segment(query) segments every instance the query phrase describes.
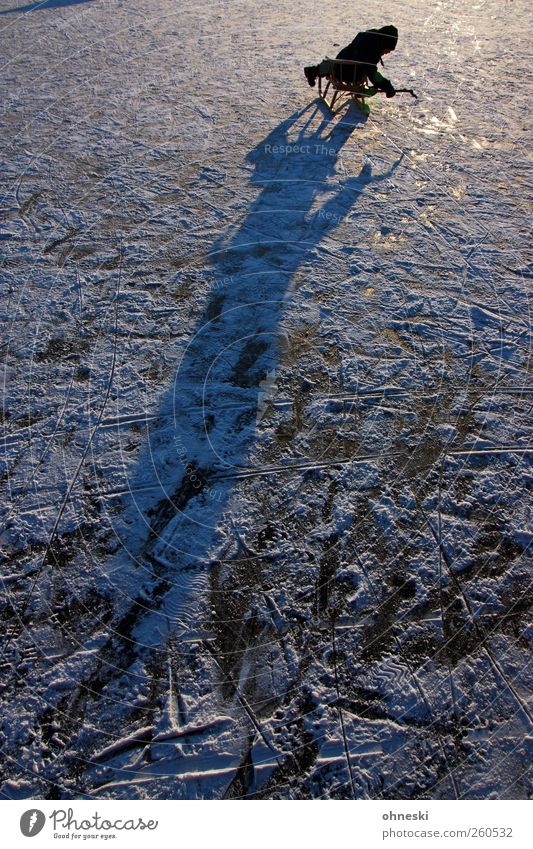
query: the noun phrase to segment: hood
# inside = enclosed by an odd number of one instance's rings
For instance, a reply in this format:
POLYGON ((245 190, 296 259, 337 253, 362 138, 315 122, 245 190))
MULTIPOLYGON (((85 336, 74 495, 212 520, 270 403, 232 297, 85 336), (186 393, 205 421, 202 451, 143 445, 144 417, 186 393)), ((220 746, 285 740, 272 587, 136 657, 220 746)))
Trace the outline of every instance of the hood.
POLYGON ((390 50, 394 50, 396 47, 398 39, 398 31, 396 27, 392 25, 388 25, 377 29, 370 30, 380 36, 380 43, 383 49, 390 50))

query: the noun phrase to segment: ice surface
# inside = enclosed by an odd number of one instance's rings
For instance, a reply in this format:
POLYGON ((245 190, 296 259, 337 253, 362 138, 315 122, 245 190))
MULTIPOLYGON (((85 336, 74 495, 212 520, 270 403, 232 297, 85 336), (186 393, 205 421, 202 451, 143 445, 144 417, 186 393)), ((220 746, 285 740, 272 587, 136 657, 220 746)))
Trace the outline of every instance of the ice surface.
POLYGON ((526 798, 531 712, 527 704, 531 525, 531 340, 528 206, 531 186, 526 105, 528 4, 485 0, 476 7, 449 0, 430 7, 421 0, 346 12, 346 4, 287 3, 108 0, 32 3, 0 0, 2 151, 0 236, 3 334, 2 536, 3 620, 2 671, 3 798, 526 798), (414 85, 420 99, 374 97, 368 120, 352 105, 333 118, 306 83, 301 70, 365 27, 388 24, 392 13, 401 38, 384 71, 400 87, 414 85))

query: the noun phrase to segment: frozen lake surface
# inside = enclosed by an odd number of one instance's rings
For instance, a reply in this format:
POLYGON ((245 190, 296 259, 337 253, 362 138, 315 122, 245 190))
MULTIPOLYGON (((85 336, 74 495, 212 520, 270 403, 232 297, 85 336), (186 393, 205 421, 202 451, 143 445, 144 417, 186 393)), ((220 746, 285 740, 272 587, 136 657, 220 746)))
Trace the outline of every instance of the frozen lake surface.
POLYGON ((3 386, 1 459, 3 600, 1 665, 3 798, 527 799, 532 717, 530 691, 531 398, 530 119, 527 112, 529 7, 525 0, 394 4, 378 1, 359 15, 340 3, 267 4, 241 0, 129 0, 29 3, 0 0, 2 217, 0 222, 3 386), (393 22, 400 32, 398 47, 385 61, 385 75, 420 96, 375 97, 369 119, 348 104, 333 118, 303 77, 302 67, 338 50, 360 30, 393 22))

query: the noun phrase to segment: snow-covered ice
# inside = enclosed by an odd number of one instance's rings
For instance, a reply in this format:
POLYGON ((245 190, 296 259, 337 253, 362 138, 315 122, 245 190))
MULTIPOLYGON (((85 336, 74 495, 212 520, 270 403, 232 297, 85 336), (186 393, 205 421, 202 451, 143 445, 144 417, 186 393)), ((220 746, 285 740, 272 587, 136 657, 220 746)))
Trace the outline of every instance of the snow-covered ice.
POLYGON ((0 232, 3 336, 2 537, 2 798, 519 799, 528 797, 530 657, 531 429, 530 194, 527 35, 533 22, 526 0, 385 4, 358 9, 336 2, 259 4, 246 0, 69 0, 0 0, 2 159, 0 232), (362 29, 392 22, 401 32, 397 50, 385 59, 387 76, 420 96, 375 97, 369 119, 347 104, 334 119, 305 81, 301 67, 334 52, 362 29))

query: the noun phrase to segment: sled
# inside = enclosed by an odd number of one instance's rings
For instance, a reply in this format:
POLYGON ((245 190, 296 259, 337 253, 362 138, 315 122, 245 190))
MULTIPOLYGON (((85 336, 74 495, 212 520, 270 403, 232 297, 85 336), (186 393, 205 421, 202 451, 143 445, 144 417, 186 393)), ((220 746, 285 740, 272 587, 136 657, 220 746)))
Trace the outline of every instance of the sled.
POLYGON ((342 78, 350 75, 345 72, 347 67, 352 69, 354 78, 356 67, 361 64, 357 61, 333 59, 326 57, 326 61, 331 62, 331 72, 325 78, 328 82, 322 91, 322 78, 318 76, 318 87, 319 95, 324 101, 330 110, 335 114, 334 109, 335 103, 339 101, 344 97, 350 97, 366 116, 370 113, 370 109, 365 99, 371 97, 378 93, 378 88, 368 86, 365 81, 351 83, 342 78), (329 103, 327 98, 330 88, 333 92, 329 103))

